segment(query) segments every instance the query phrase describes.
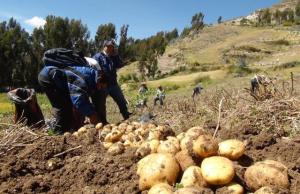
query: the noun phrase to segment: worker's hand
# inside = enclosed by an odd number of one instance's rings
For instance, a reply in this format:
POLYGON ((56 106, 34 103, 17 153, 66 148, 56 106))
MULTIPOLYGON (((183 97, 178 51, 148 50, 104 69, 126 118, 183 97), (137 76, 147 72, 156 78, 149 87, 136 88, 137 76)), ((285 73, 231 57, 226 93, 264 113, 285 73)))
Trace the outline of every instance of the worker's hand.
POLYGON ((93 114, 89 116, 90 123, 96 125, 98 122, 99 124, 99 121, 96 113, 93 114))

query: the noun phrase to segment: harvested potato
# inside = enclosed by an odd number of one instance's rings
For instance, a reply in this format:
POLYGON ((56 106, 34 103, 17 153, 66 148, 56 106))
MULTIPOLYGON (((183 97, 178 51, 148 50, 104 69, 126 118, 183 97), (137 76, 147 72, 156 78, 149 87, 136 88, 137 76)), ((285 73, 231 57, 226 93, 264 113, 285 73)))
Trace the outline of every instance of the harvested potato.
POLYGON ((131 142, 135 141, 136 135, 134 133, 130 132, 129 133, 122 135, 121 140, 124 141, 131 141, 131 142))
POLYGON ((193 152, 192 146, 193 148, 193 139, 195 139, 191 136, 185 136, 180 142, 181 151, 182 150, 190 151, 188 152, 191 153, 193 152))
POLYGON ((137 122, 132 122, 131 125, 133 125, 136 129, 141 127, 141 123, 137 122))
POLYGON ((179 134, 175 137, 179 140, 180 141, 185 137, 185 133, 183 132, 179 134))
POLYGON ((179 140, 177 138, 173 137, 167 137, 169 138, 165 141, 161 141, 157 149, 157 152, 160 153, 169 153, 173 155, 174 155, 178 152, 180 151, 180 147, 179 140))
POLYGON ((226 186, 228 190, 228 194, 230 191, 230 194, 242 194, 244 193, 244 189, 240 184, 233 182, 227 185, 226 186))
POLYGON ((128 124, 126 123, 121 123, 118 127, 119 130, 122 131, 126 131, 128 124))
POLYGON ((82 126, 79 130, 78 128, 78 133, 82 133, 80 134, 85 133, 87 132, 87 128, 83 126, 83 128, 82 126))
POLYGON ((197 166, 191 166, 184 171, 184 172, 180 183, 184 186, 182 187, 192 187, 199 188, 207 186, 207 184, 203 177, 201 172, 201 168, 197 166))
POLYGON ((277 194, 278 192, 274 189, 270 187, 263 187, 258 190, 254 192, 256 193, 253 194, 277 194))
POLYGON ((97 130, 101 130, 103 128, 103 124, 102 123, 98 123, 95 127, 97 130))
POLYGON ((244 176, 247 186, 253 190, 256 190, 262 187, 267 186, 275 186, 284 188, 288 188, 290 184, 288 178, 288 176, 287 167, 281 163, 276 161, 270 160, 266 160, 262 162, 258 162, 251 166, 247 168, 247 169, 244 176))
POLYGON ((152 154, 147 156, 141 160, 138 164, 137 174, 140 176, 139 181, 139 187, 141 191, 145 190, 150 188, 156 184, 161 183, 167 183, 171 185, 173 185, 176 181, 178 174, 180 170, 178 163, 177 164, 175 157, 170 154, 165 154, 155 153, 157 154, 152 154))
POLYGON ((214 193, 211 189, 207 188, 201 188, 187 187, 189 188, 184 188, 178 189, 178 190, 173 193, 175 194, 214 194, 214 193))
POLYGON ((149 134, 147 139, 150 140, 154 139, 159 140, 160 140, 161 132, 157 130, 153 130, 149 131, 149 134))
POLYGON ((146 142, 145 142, 137 149, 136 154, 138 156, 144 157, 144 156, 154 153, 156 153, 160 143, 158 140, 154 139, 146 142))
POLYGON ((116 143, 112 145, 108 148, 108 153, 112 154, 113 155, 117 155, 123 153, 125 149, 124 145, 122 143, 118 142, 119 143, 116 143))
POLYGON ((79 135, 79 134, 76 130, 72 135, 76 137, 80 136, 79 135))
POLYGON ((130 125, 128 125, 126 129, 126 132, 133 132, 134 130, 134 126, 130 125))
POLYGON ((112 142, 102 142, 102 143, 105 149, 106 148, 107 149, 111 147, 113 144, 112 142))
POLYGON ((193 159, 189 154, 188 151, 184 150, 183 150, 179 152, 175 155, 175 157, 180 166, 183 171, 185 171, 188 167, 193 166, 195 166, 196 165, 193 159))
POLYGON ((235 174, 233 163, 228 159, 224 157, 218 156, 214 156, 212 157, 206 158, 202 161, 201 168, 202 175, 206 181, 208 183, 214 185, 225 185, 231 182, 235 174))
POLYGON ((232 160, 236 160, 242 156, 244 154, 245 150, 245 146, 243 142, 239 140, 233 139, 229 139, 231 140, 222 141, 224 142, 219 143, 219 148, 218 152, 220 156, 223 156, 228 158, 232 160))
POLYGON ((160 183, 158 184, 157 184, 152 187, 151 188, 148 192, 148 194, 173 194, 173 186, 172 188, 169 184, 165 183, 160 183))
POLYGON ((106 142, 113 142, 113 143, 118 141, 120 140, 122 136, 122 132, 118 130, 115 130, 111 132, 112 133, 107 134, 104 140, 106 142))
POLYGON ((201 135, 204 135, 205 133, 202 127, 196 126, 197 127, 193 127, 189 129, 185 132, 185 135, 188 136, 195 137, 195 138, 201 135))
POLYGON ((208 157, 212 156, 217 155, 218 151, 218 144, 217 140, 213 139, 212 136, 208 135, 200 135, 193 143, 193 150, 197 155, 198 156, 202 158, 208 157))
POLYGON ((156 128, 157 126, 154 124, 153 123, 149 123, 147 126, 148 129, 156 128))

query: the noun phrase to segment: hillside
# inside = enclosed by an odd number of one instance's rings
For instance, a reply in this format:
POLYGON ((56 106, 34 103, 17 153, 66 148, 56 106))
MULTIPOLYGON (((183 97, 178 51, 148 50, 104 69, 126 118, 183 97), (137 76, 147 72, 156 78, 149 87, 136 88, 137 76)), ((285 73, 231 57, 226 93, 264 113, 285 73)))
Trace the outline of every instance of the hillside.
POLYGON ((163 72, 167 72, 171 70, 185 65, 190 66, 199 66, 208 64, 212 66, 223 66, 235 64, 237 58, 244 57, 250 65, 261 65, 265 66, 277 63, 279 64, 296 61, 300 51, 299 49, 300 43, 300 33, 298 29, 288 28, 260 28, 237 26, 232 26, 223 24, 205 28, 201 33, 181 39, 168 46, 164 55, 159 60, 159 67, 163 72))

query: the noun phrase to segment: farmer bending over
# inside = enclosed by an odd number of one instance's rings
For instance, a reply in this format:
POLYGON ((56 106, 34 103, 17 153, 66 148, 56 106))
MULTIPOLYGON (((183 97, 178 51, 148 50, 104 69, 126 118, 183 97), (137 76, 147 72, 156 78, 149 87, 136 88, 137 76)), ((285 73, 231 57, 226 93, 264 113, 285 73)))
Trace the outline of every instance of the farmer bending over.
POLYGON ((87 61, 78 53, 74 51, 65 49, 52 49, 45 52, 43 60, 45 66, 40 72, 38 77, 39 83, 46 94, 53 108, 54 116, 56 121, 54 127, 54 132, 61 134, 67 131, 77 129, 83 125, 84 117, 87 116, 92 124, 98 123, 98 119, 96 111, 89 99, 91 96, 93 103, 97 100, 95 97, 96 90, 101 84, 98 78, 98 71, 88 65, 87 61))

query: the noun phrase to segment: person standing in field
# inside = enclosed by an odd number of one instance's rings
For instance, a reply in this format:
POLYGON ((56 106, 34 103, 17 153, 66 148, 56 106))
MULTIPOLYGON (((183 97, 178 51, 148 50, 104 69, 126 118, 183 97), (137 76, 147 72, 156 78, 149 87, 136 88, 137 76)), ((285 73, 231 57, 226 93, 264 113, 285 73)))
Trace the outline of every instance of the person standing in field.
POLYGON ((103 70, 102 80, 107 84, 97 92, 97 99, 99 99, 96 105, 100 120, 103 124, 107 124, 106 111, 106 99, 109 94, 117 105, 124 119, 125 120, 129 118, 130 114, 128 111, 127 102, 117 80, 117 70, 124 66, 118 54, 116 44, 114 40, 105 40, 103 46, 103 50, 92 57, 98 62, 98 63, 103 70))
POLYGON ((156 97, 154 99, 154 106, 156 106, 157 101, 159 101, 161 106, 165 105, 164 104, 165 95, 165 91, 163 90, 162 86, 159 86, 157 89, 156 93, 156 97))
POLYGON ((147 83, 142 83, 138 91, 138 93, 136 107, 141 108, 148 107, 147 105, 149 90, 146 84, 147 83))
POLYGON ((195 97, 201 94, 202 89, 203 91, 203 86, 202 88, 200 84, 196 86, 193 90, 193 93, 192 95, 193 101, 195 97))

